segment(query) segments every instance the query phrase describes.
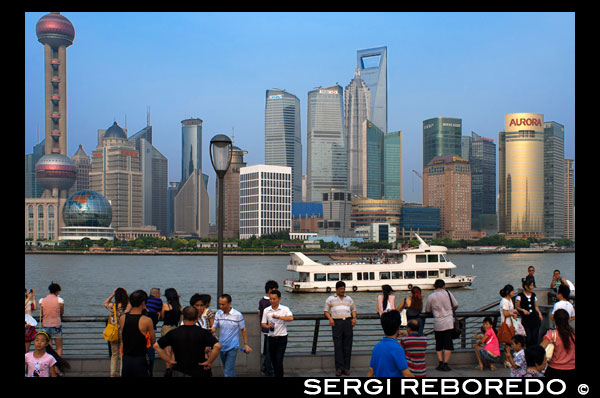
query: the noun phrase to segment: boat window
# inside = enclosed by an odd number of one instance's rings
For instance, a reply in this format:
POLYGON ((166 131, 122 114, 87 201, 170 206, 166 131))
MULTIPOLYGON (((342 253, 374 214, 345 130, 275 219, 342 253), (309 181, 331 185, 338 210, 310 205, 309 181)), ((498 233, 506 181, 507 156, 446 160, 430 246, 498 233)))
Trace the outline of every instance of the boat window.
POLYGON ((359 281, 363 279, 362 277, 362 273, 361 272, 357 272, 357 280, 359 280, 359 281))
POLYGON ((403 279, 403 275, 402 271, 398 271, 396 272, 392 272, 392 279, 403 279))
POLYGON ((431 278, 438 278, 439 273, 438 270, 431 270, 429 271, 428 272, 428 277, 431 278))
POLYGON ((341 280, 344 281, 349 281, 353 280, 352 273, 341 273, 341 280))
POLYGON ((432 254, 428 255, 428 262, 432 263, 434 262, 438 262, 438 255, 436 254, 432 254))
POLYGON ((374 280, 375 280, 375 273, 373 272, 369 272, 369 279, 374 280))
POLYGON ((416 255, 416 262, 419 263, 425 263, 426 261, 426 255, 416 255))
POLYGON ((309 273, 301 272, 299 274, 299 282, 308 282, 309 280, 309 273))
POLYGON ((426 279, 427 277, 427 271, 418 271, 416 272, 417 278, 418 279, 426 279))
POLYGON ((340 280, 339 277, 339 273, 328 273, 327 276, 327 280, 330 281, 336 281, 340 280))
POLYGON ((414 279, 415 277, 415 271, 405 271, 405 275, 404 273, 405 279, 414 279))
POLYGON ((440 254, 440 262, 447 262, 448 260, 445 254, 440 254))
POLYGON ((382 280, 386 280, 390 279, 390 272, 380 272, 379 274, 379 278, 382 280))
POLYGON ((314 281, 326 281, 326 274, 324 273, 318 273, 314 274, 314 281))

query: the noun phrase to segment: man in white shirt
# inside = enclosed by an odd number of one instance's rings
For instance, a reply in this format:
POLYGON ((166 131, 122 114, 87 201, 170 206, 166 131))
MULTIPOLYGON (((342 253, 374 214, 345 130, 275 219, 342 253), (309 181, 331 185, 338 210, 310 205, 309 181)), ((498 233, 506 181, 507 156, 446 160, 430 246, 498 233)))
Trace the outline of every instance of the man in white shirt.
POLYGON ((275 289, 269 293, 269 297, 271 305, 264 310, 261 325, 265 329, 269 330, 267 338, 269 339, 269 352, 271 359, 275 377, 283 377, 284 374, 283 361, 287 344, 287 322, 293 321, 293 315, 289 308, 280 304, 281 298, 281 292, 275 289))
POLYGON ((554 322, 554 313, 559 309, 563 309, 569 313, 570 321, 575 320, 575 311, 573 305, 568 301, 570 294, 570 290, 568 285, 562 284, 558 287, 557 296, 558 301, 554 305, 551 316, 551 318, 554 322))

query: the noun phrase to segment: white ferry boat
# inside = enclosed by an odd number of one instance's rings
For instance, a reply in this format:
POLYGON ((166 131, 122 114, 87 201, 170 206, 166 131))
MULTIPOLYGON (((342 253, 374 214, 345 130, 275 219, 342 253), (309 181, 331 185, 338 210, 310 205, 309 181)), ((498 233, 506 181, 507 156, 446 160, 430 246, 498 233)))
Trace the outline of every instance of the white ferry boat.
POLYGON ((446 254, 447 248, 443 246, 431 246, 426 243, 417 235, 420 244, 418 248, 402 250, 388 250, 385 255, 374 260, 346 261, 339 261, 323 264, 314 261, 302 253, 298 252, 290 252, 291 260, 286 270, 297 273, 297 278, 293 280, 285 280, 283 286, 287 292, 330 292, 335 291, 335 283, 340 280, 346 282, 346 291, 381 291, 382 285, 389 284, 395 291, 410 290, 414 286, 418 286, 422 289, 434 289, 434 282, 438 279, 444 280, 447 288, 470 286, 476 277, 469 275, 458 276, 451 273, 457 267, 449 259, 446 254))

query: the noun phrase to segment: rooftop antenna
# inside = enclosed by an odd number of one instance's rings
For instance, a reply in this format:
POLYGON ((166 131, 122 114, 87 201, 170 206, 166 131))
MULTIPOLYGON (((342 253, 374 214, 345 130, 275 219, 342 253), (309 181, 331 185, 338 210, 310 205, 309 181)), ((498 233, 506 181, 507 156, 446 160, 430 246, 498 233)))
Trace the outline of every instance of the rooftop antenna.
POLYGON ((147 126, 150 126, 150 106, 147 106, 147 126))
POLYGON ((234 143, 235 142, 234 139, 234 127, 232 127, 232 147, 234 143))

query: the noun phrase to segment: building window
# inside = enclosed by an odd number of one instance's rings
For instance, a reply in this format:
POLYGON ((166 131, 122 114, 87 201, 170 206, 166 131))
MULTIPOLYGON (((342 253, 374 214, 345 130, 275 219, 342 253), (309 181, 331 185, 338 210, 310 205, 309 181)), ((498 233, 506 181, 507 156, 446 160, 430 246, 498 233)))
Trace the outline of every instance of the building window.
POLYGON ((33 207, 34 206, 30 205, 28 207, 28 217, 29 219, 33 219, 34 217, 34 212, 33 207))
POLYGON ((53 205, 49 205, 48 208, 48 218, 50 219, 54 219, 54 207, 53 205))
POLYGON ((44 212, 43 207, 42 205, 38 205, 38 219, 43 219, 44 217, 44 212))

